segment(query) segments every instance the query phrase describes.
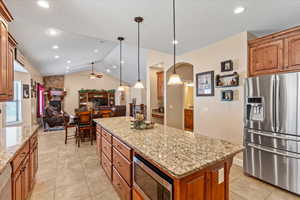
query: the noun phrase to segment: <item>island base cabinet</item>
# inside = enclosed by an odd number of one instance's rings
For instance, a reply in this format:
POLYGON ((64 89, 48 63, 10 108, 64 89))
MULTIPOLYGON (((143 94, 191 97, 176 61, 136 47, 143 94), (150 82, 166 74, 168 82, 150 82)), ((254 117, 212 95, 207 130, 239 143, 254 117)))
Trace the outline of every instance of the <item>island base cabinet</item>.
POLYGON ((132 192, 132 200, 144 200, 140 194, 139 194, 137 190, 133 189, 132 192))
POLYGON ((174 183, 174 200, 229 200, 229 174, 232 163, 232 158, 222 163, 214 166, 187 177, 183 179, 175 180, 174 183))
POLYGON ((113 185, 118 193, 121 200, 131 200, 131 189, 127 184, 125 180, 123 180, 123 179, 116 169, 113 166, 113 185))

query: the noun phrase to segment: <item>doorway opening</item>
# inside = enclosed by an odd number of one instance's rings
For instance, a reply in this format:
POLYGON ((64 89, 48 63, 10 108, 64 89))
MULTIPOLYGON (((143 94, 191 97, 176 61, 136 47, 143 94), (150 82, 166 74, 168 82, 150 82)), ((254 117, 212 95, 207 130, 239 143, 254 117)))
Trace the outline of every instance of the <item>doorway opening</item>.
MULTIPOLYGON (((182 78, 183 84, 179 85, 166 86, 166 121, 167 125, 173 127, 190 131, 193 131, 194 121, 193 104, 194 106, 194 86, 193 65, 185 62, 175 64, 177 74, 182 78)), ((166 74, 167 83, 170 77, 173 72, 173 66, 171 66, 166 74)))

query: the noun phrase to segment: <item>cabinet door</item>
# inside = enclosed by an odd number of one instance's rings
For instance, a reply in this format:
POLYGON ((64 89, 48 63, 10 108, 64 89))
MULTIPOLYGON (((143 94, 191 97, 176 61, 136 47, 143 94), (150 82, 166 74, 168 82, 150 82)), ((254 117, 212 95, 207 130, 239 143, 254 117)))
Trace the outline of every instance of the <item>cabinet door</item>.
POLYGON ((37 143, 33 153, 33 163, 34 171, 33 169, 34 174, 34 178, 35 178, 38 168, 38 145, 37 143))
POLYGON ((11 100, 13 99, 13 93, 14 89, 13 85, 14 77, 14 66, 15 50, 15 46, 9 43, 7 65, 7 91, 8 99, 11 100))
POLYGON ((132 199, 135 200, 144 200, 140 194, 134 189, 132 191, 132 199))
POLYGON ((24 169, 22 174, 23 178, 22 176, 23 181, 23 185, 22 185, 24 193, 24 200, 26 200, 28 198, 30 190, 30 170, 29 159, 27 159, 24 163, 24 169))
POLYGON ((0 19, 0 101, 5 101, 9 100, 8 93, 9 93, 8 88, 8 71, 7 66, 8 68, 7 62, 8 44, 8 34, 7 27, 0 19))
POLYGON ((278 40, 270 42, 264 44, 252 46, 250 44, 249 51, 249 75, 251 76, 276 73, 282 70, 283 68, 283 40, 278 40))
POLYGON ((295 70, 299 71, 300 69, 300 34, 295 36, 290 37, 285 40, 285 70, 295 70))
POLYGON ((101 156, 101 135, 98 131, 97 129, 96 136, 96 142, 97 144, 96 145, 97 155, 100 160, 101 156))
POLYGON ((22 200, 24 199, 22 195, 22 169, 18 169, 15 173, 13 177, 12 184, 13 195, 11 196, 13 196, 13 200, 22 200))
POLYGON ((157 96, 159 100, 162 100, 164 96, 164 72, 157 72, 157 96))

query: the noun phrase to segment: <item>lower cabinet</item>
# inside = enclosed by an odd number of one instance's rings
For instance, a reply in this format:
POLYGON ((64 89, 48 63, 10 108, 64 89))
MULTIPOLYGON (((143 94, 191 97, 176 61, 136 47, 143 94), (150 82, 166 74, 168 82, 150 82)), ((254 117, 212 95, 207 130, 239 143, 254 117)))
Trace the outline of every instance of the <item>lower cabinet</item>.
POLYGON ((127 185, 126 181, 125 181, 114 167, 113 168, 113 184, 119 195, 121 199, 122 200, 131 200, 131 188, 127 185))
MULTIPOLYGON (((12 178, 12 200, 28 200, 29 198, 35 182, 35 178, 38 167, 38 146, 37 141, 31 145, 31 137, 24 145, 22 149, 21 148, 17 154, 16 154, 11 163, 13 167, 12 178), (28 145, 29 147, 29 151, 27 151, 28 145)), ((36 133, 33 137, 37 138, 37 137, 36 133)))
POLYGON ((140 194, 134 189, 132 191, 132 200, 144 200, 140 194))
POLYGON ((131 200, 132 194, 131 195, 132 183, 132 149, 116 138, 111 134, 103 129, 101 133, 102 137, 97 136, 97 145, 96 150, 98 155, 100 152, 99 160, 101 156, 101 164, 103 169, 107 176, 111 181, 121 200, 131 200))

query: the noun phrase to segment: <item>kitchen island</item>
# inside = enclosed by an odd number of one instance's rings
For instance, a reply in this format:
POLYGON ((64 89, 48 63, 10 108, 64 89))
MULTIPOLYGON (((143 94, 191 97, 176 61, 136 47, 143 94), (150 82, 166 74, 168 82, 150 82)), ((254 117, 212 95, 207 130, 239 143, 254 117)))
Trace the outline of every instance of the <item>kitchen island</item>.
POLYGON ((118 117, 94 120, 97 124, 97 152, 104 170, 122 199, 131 200, 129 199, 139 200, 151 198, 155 199, 194 200, 229 200, 229 174, 233 159, 236 154, 243 150, 242 145, 236 145, 226 141, 211 138, 171 127, 156 124, 154 129, 144 130, 135 130, 130 128, 130 117, 118 117), (148 168, 140 170, 142 165, 148 168), (154 170, 156 174, 152 176, 154 170), (155 181, 150 178, 154 177, 155 181))

